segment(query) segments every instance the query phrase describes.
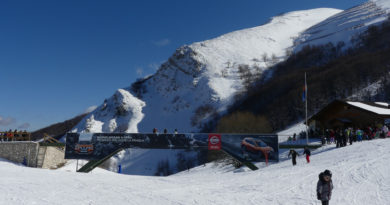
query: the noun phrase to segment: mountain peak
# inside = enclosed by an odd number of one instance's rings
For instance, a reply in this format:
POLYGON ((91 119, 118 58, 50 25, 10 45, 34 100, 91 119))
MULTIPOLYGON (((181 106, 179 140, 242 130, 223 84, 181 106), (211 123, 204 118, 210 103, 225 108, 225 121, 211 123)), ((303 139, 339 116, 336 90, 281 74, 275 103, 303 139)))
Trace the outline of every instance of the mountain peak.
POLYGON ((141 81, 134 83, 130 89, 120 89, 116 93, 82 121, 74 131, 101 132, 151 132, 153 128, 172 130, 178 128, 180 132, 188 132, 199 131, 202 125, 215 116, 224 113, 228 105, 232 104, 237 93, 244 92, 246 84, 261 76, 263 72, 276 63, 286 59, 286 51, 292 47, 295 39, 308 28, 342 11, 335 9, 322 8, 309 10, 290 12, 273 18, 269 23, 256 27, 232 32, 216 38, 183 46, 177 49, 174 53, 159 69, 155 74, 141 81))

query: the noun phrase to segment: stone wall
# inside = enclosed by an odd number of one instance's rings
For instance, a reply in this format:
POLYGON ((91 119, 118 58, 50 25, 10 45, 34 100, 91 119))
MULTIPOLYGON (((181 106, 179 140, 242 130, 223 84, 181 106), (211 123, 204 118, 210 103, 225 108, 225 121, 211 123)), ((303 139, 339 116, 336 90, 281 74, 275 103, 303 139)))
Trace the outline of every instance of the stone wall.
POLYGON ((0 158, 2 158, 18 163, 25 163, 27 166, 32 167, 36 167, 37 165, 37 158, 39 146, 39 143, 33 142, 19 142, 15 141, 17 142, 0 142, 0 158))
POLYGON ((42 168, 49 169, 54 169, 58 168, 66 163, 66 160, 64 159, 65 155, 65 151, 60 148, 52 146, 48 146, 47 145, 42 167, 42 168))

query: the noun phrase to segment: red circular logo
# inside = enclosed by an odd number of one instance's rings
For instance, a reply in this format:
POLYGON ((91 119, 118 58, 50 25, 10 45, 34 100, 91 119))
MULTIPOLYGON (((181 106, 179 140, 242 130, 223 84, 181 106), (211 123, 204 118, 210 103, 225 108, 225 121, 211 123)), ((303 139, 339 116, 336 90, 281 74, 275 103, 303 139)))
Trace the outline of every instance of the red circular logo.
POLYGON ((220 141, 219 137, 217 136, 212 136, 210 139, 210 143, 214 145, 218 144, 220 141))

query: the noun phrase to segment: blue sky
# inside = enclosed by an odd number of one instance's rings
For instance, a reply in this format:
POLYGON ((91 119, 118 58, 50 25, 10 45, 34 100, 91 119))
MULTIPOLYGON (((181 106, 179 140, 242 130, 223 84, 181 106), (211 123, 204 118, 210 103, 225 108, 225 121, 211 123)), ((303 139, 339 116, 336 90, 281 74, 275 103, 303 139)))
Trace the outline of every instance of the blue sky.
POLYGON ((0 130, 20 128, 32 131, 48 125, 66 120, 84 112, 90 106, 99 105, 119 88, 127 87, 136 79, 155 72, 159 65, 164 61, 181 45, 209 39, 236 30, 257 26, 267 22, 269 18, 285 12, 323 7, 346 9, 364 2, 363 0, 274 0, 270 1, 254 0, 199 0, 195 1, 183 0, 104 1, 92 0, 34 1, 2 0, 0 4, 0 90, 1 94, 0 107, 0 130))

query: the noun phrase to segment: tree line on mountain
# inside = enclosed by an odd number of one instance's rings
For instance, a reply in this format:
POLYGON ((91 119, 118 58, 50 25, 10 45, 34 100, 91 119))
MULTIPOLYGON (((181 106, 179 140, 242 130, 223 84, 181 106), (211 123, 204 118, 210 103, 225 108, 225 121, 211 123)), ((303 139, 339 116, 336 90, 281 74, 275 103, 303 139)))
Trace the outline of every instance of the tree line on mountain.
POLYGON ((47 127, 37 130, 31 133, 31 140, 35 140, 42 139, 44 135, 44 134, 48 134, 48 135, 57 139, 61 138, 63 136, 78 124, 88 113, 86 113, 77 116, 69 120, 51 125, 47 127))
POLYGON ((366 32, 354 37, 352 42, 354 46, 345 49, 344 41, 335 45, 331 43, 315 46, 306 46, 300 51, 291 55, 287 60, 269 69, 273 77, 269 79, 260 79, 248 86, 245 96, 236 101, 229 109, 228 114, 218 118, 213 127, 205 131, 237 132, 244 130, 248 132, 267 132, 279 130, 297 121, 304 119, 305 107, 302 98, 304 82, 304 73, 307 73, 308 99, 308 110, 309 116, 317 112, 327 104, 336 99, 351 99, 351 96, 374 82, 378 82, 380 86, 378 94, 374 95, 367 93, 353 99, 363 101, 390 101, 390 20, 386 20, 382 25, 369 27, 366 32), (250 122, 259 121, 256 123, 250 122))

